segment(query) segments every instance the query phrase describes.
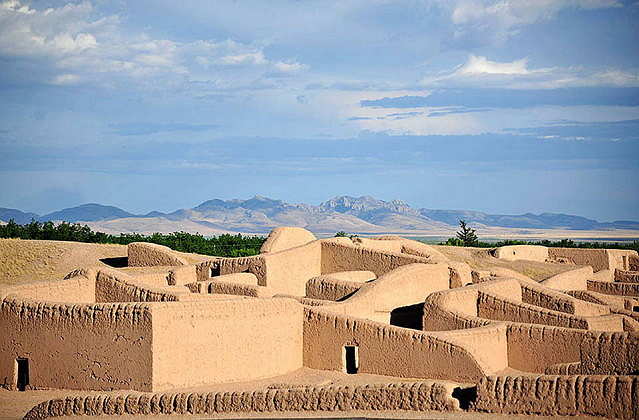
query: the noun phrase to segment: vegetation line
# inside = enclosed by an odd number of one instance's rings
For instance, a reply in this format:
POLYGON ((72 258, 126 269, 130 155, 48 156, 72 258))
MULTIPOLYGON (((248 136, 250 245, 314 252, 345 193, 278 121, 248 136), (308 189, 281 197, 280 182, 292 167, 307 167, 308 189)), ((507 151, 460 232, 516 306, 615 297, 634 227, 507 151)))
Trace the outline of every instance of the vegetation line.
POLYGON ((42 223, 32 220, 30 224, 20 225, 11 220, 5 225, 0 225, 0 238, 12 238, 46 240, 71 241, 90 243, 115 244, 126 245, 133 242, 148 242, 163 245, 177 251, 215 256, 234 257, 257 255, 265 239, 264 237, 238 234, 234 235, 224 234, 214 237, 205 237, 200 234, 193 234, 185 232, 176 232, 168 234, 155 233, 151 235, 145 235, 134 233, 115 235, 92 231, 89 226, 80 224, 63 222, 58 224, 51 222, 42 223))

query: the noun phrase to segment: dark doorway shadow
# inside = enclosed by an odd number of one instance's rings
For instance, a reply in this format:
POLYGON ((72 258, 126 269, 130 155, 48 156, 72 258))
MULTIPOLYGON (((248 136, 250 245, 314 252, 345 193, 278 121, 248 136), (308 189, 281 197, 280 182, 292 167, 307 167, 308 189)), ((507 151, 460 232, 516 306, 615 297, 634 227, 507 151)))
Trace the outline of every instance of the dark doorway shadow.
POLYGON ((109 266, 116 268, 121 268, 128 267, 128 257, 113 257, 111 258, 106 258, 100 259, 100 261, 109 266))
POLYGON ((391 311, 390 324, 401 327, 422 330, 423 328, 423 319, 424 303, 421 303, 397 308, 391 311))

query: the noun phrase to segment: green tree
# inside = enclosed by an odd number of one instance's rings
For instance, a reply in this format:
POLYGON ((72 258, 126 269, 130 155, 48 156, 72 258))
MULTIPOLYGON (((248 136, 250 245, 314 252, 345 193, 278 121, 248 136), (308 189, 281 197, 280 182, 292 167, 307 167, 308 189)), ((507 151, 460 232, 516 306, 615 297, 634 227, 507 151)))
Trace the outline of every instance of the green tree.
POLYGON ((349 235, 344 231, 340 231, 335 234, 335 237, 348 237, 349 235))
POLYGON ((457 238, 462 241, 464 246, 474 246, 478 244, 478 238, 476 234, 476 230, 471 228, 467 224, 465 220, 459 220, 460 230, 456 234, 457 238))

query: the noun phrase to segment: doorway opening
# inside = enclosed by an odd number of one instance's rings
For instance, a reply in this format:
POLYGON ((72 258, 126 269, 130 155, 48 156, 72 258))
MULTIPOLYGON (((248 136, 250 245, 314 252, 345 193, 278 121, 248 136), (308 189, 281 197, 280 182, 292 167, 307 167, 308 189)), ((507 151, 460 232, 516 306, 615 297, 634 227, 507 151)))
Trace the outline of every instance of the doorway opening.
POLYGON ((25 358, 17 358, 16 361, 17 371, 16 386, 19 391, 25 391, 27 386, 29 385, 29 360, 25 358))
POLYGON ((358 372, 358 346, 344 346, 344 352, 343 350, 344 358, 344 369, 346 373, 350 374, 354 374, 358 372))

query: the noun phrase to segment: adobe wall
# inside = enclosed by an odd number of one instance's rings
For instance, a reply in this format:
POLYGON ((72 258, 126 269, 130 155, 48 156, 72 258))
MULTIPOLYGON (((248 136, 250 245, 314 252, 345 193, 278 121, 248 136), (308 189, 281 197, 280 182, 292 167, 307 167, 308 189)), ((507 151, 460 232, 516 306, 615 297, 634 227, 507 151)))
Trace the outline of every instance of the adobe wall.
POLYGON ((625 270, 615 269, 614 274, 614 281, 619 282, 639 283, 639 272, 635 271, 629 271, 625 270))
POLYGON ((426 264, 416 263, 402 266, 385 274, 372 282, 366 283, 350 297, 342 302, 330 306, 329 310, 342 313, 347 315, 369 319, 389 324, 391 320, 391 313, 394 309, 423 303, 426 296, 436 291, 448 289, 450 280, 448 266, 442 263, 434 264, 426 264))
POLYGON ((305 297, 313 299, 320 299, 333 301, 337 301, 351 295, 362 287, 364 283, 363 282, 343 280, 335 277, 331 275, 314 277, 307 281, 306 286, 305 297))
POLYGON ((562 363, 580 362, 581 358, 581 343, 588 332, 583 330, 517 323, 509 323, 507 331, 509 367, 526 372, 542 373, 550 366, 562 363))
POLYGON ((272 289, 274 293, 280 293, 304 296, 307 281, 311 278, 322 274, 322 246, 320 241, 315 241, 308 244, 280 252, 267 254, 263 255, 266 272, 266 286, 272 289))
POLYGON ((240 299, 231 301, 187 303, 160 303, 152 305, 153 333, 153 390, 190 387, 230 381, 245 381, 284 374, 302 367, 302 305, 290 299, 240 299))
POLYGON ((477 302, 478 308, 478 316, 487 319, 545 325, 581 329, 597 329, 619 331, 623 331, 623 322, 621 317, 614 315, 591 317, 578 316, 562 312, 551 310, 528 304, 511 301, 487 294, 480 291, 477 302))
POLYGON ((168 247, 156 244, 141 242, 130 243, 127 247, 128 255, 128 266, 171 266, 188 265, 187 261, 168 247))
POLYGON ((510 245, 496 248, 492 252, 496 258, 512 261, 517 260, 525 260, 543 262, 549 259, 549 248, 544 246, 532 245, 510 245))
POLYGON ((549 248, 549 258, 554 261, 564 262, 579 265, 588 265, 592 267, 594 272, 602 270, 627 269, 627 263, 624 267, 624 261, 628 261, 631 257, 637 255, 636 251, 600 249, 560 248, 549 248))
POLYGON ((44 301, 66 303, 73 302, 78 304, 95 302, 95 272, 72 272, 73 276, 65 279, 56 281, 31 283, 2 288, 0 288, 0 299, 9 294, 15 294, 27 299, 31 299, 35 301, 44 301))
POLYGON ((570 416, 581 415, 590 415, 628 419, 639 418, 639 410, 639 378, 635 376, 565 376, 545 375, 543 376, 489 376, 481 379, 477 387, 477 399, 474 404, 474 408, 479 411, 512 414, 534 414, 551 416, 560 415, 570 416))
POLYGON ((327 274, 344 271, 365 270, 374 272, 377 277, 403 265, 414 263, 427 263, 431 262, 427 258, 391 252, 384 252, 372 249, 346 245, 340 242, 329 240, 331 241, 319 241, 321 245, 321 274, 327 274))
POLYGON ((343 350, 346 345, 358 345, 359 368, 357 372, 403 377, 445 379, 463 381, 476 381, 486 373, 472 355, 461 347, 431 336, 423 332, 401 328, 363 319, 353 318, 329 312, 326 307, 305 307, 304 312, 304 366, 316 369, 344 371, 343 350))
POLYGON ((552 310, 582 316, 596 316, 610 314, 610 310, 606 305, 583 301, 565 293, 557 292, 532 282, 522 282, 521 286, 522 292, 522 302, 552 310))
POLYGON ((135 279, 123 273, 108 269, 101 269, 96 273, 95 288, 95 302, 147 302, 178 301, 183 296, 188 298, 189 293, 188 289, 184 288, 172 287, 170 291, 168 288, 158 288, 137 283, 135 279))
POLYGON ((600 332, 585 335, 583 342, 581 344, 581 351, 582 373, 589 374, 599 374, 636 375, 639 370, 639 333, 635 332, 600 332))
POLYGON ((639 297, 639 283, 629 283, 611 282, 591 281, 587 281, 587 290, 600 293, 609 295, 626 296, 639 297))
POLYGON ((191 292, 203 294, 224 294, 240 296, 259 297, 271 297, 275 295, 270 288, 253 284, 230 282, 232 281, 221 281, 215 280, 213 281, 207 281, 195 282, 188 285, 191 292))
POLYGON ((594 275, 592 267, 586 266, 571 270, 557 274, 542 281, 539 283, 544 286, 559 290, 587 290, 587 280, 592 280, 594 275))
POLYGON ((305 229, 297 227, 279 227, 272 230, 263 244, 260 250, 260 254, 277 252, 303 245, 316 240, 317 238, 309 231, 305 229))
POLYGON ((346 411, 357 410, 375 411, 382 410, 429 411, 451 411, 459 409, 459 401, 452 397, 455 384, 443 382, 425 381, 412 381, 381 384, 312 386, 284 389, 274 389, 251 391, 197 393, 156 393, 152 394, 126 393, 118 395, 91 395, 73 396, 45 401, 32 408, 25 416, 24 420, 40 420, 52 417, 65 416, 162 415, 212 415, 218 413, 230 413, 346 411))
POLYGON ((14 389, 16 382, 16 358, 29 358, 29 385, 34 388, 82 389, 105 390, 130 389, 149 392, 152 388, 152 329, 150 313, 147 304, 86 304, 42 303, 10 295, 0 303, 0 323, 3 327, 0 336, 0 381, 5 388, 14 389))

